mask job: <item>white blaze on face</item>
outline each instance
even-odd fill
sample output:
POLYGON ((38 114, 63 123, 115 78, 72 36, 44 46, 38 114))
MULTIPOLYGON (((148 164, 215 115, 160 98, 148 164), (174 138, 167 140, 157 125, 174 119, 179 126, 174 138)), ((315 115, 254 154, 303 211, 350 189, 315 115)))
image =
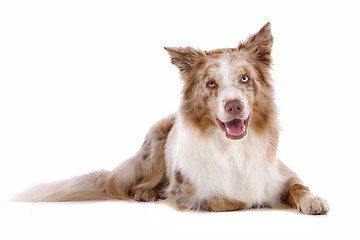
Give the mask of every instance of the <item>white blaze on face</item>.
POLYGON ((233 100, 238 100, 242 102, 244 107, 240 115, 240 119, 244 120, 248 118, 250 114, 249 101, 246 96, 241 90, 239 86, 239 80, 236 71, 237 69, 246 66, 247 62, 243 60, 235 60, 235 63, 230 63, 230 57, 228 54, 224 54, 224 56, 218 60, 219 62, 219 66, 218 70, 221 81, 219 85, 217 102, 219 111, 217 118, 223 122, 227 122, 233 120, 231 116, 226 113, 224 108, 226 103, 233 100))

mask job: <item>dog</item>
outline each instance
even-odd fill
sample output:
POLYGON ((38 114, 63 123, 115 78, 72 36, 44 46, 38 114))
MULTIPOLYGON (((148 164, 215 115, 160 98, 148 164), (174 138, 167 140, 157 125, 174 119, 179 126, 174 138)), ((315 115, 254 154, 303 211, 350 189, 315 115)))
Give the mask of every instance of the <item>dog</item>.
POLYGON ((278 145, 279 127, 277 109, 274 98, 274 88, 270 71, 272 64, 271 52, 273 43, 270 23, 267 23, 256 33, 241 41, 237 47, 204 51, 190 47, 165 48, 171 59, 171 63, 178 68, 183 84, 181 104, 177 113, 171 115, 153 125, 149 131, 139 152, 112 171, 98 171, 54 183, 42 184, 19 195, 15 201, 75 201, 120 199, 146 202, 164 199, 180 209, 218 212, 238 210, 257 207, 272 207, 285 203, 305 214, 319 215, 326 214, 329 210, 328 203, 322 198, 313 195, 297 176, 279 160, 276 154, 278 145))

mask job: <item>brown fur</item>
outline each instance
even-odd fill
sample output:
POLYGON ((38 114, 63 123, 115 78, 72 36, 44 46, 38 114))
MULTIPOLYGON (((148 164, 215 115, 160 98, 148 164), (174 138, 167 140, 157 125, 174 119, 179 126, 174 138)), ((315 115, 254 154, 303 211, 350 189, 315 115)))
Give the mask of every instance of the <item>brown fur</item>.
POLYGON ((167 118, 160 121, 153 126, 147 135, 143 144, 139 152, 135 156, 119 167, 117 171, 115 170, 113 175, 110 176, 107 182, 107 191, 118 198, 125 199, 131 198, 140 201, 152 201, 159 198, 161 199, 165 198, 164 187, 167 185, 168 181, 166 177, 166 165, 164 159, 164 152, 167 136, 175 121, 175 116, 173 114, 167 118), (124 176, 118 175, 117 172, 126 170, 129 175, 127 186, 123 184, 124 180, 124 176), (130 169, 127 169, 127 164, 132 165, 130 169))
POLYGON ((305 195, 310 195, 311 193, 308 187, 306 187, 300 184, 292 184, 290 180, 285 187, 287 195, 285 196, 286 200, 286 202, 290 204, 292 207, 296 208, 300 201, 302 197, 307 196, 305 195))
POLYGON ((188 207, 193 204, 189 202, 191 198, 196 192, 196 190, 194 186, 182 175, 180 171, 176 171, 178 172, 175 172, 173 184, 170 185, 169 193, 168 196, 170 201, 176 203, 177 207, 181 209, 190 209, 199 210, 200 208, 200 204, 199 207, 195 209, 192 207, 188 207))
MULTIPOLYGON (((271 66, 272 62, 271 53, 273 42, 273 37, 271 33, 271 25, 272 24, 268 23, 262 27, 258 33, 251 35, 245 42, 241 42, 238 47, 238 50, 244 50, 251 53, 258 65, 265 65, 269 67, 271 66)), ((267 79, 263 78, 265 84, 268 84, 267 79)))
POLYGON ((209 115, 210 112, 208 102, 210 96, 216 96, 216 88, 210 91, 204 88, 204 83, 209 76, 208 73, 210 68, 217 68, 216 63, 212 63, 211 59, 215 60, 221 57, 225 53, 231 55, 231 59, 241 58, 245 57, 251 66, 254 67, 256 76, 253 78, 259 81, 251 81, 252 89, 256 95, 251 120, 254 127, 260 132, 266 129, 267 126, 273 125, 275 120, 272 116, 276 115, 277 108, 274 102, 272 83, 269 71, 272 62, 271 55, 271 50, 273 43, 270 24, 268 23, 257 33, 250 36, 248 40, 241 42, 236 49, 218 49, 210 51, 203 51, 194 49, 190 47, 182 48, 165 48, 169 53, 171 57, 171 62, 179 68, 181 76, 184 81, 183 98, 181 109, 182 113, 187 116, 190 122, 194 123, 201 129, 205 131, 210 126, 216 126, 212 116, 209 115), (262 87, 257 85, 263 85, 262 87))
POLYGON ((234 200, 230 200, 226 198, 222 198, 215 196, 217 197, 213 197, 209 200, 205 200, 202 204, 202 210, 216 212, 233 211, 245 209, 248 207, 246 203, 241 202, 234 200))

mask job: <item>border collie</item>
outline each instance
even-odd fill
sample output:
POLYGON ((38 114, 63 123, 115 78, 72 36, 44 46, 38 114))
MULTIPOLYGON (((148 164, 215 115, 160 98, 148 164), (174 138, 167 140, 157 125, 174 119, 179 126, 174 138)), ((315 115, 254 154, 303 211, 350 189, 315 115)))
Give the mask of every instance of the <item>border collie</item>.
POLYGON ((131 199, 144 202, 165 199, 179 208, 206 211, 231 211, 256 207, 267 207, 276 206, 283 202, 305 214, 326 214, 330 208, 325 200, 312 194, 297 176, 279 160, 276 154, 278 145, 279 129, 277 109, 274 99, 273 81, 270 72, 272 62, 271 53, 273 42, 270 22, 235 48, 220 49, 209 51, 204 51, 190 47, 181 48, 164 48, 170 55, 171 61, 179 70, 183 82, 182 99, 178 112, 154 124, 148 133, 142 146, 137 154, 123 163, 112 171, 98 171, 58 182, 39 185, 19 195, 15 200, 24 201, 69 201, 123 199, 131 199))

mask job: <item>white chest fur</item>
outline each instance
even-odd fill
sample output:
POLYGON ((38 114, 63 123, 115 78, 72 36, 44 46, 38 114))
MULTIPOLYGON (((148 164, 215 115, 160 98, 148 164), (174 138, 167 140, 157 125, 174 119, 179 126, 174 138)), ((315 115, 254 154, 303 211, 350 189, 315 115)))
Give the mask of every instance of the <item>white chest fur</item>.
POLYGON ((266 151, 268 144, 266 137, 262 136, 250 128, 248 130, 248 135, 244 140, 236 141, 227 139, 221 131, 215 131, 206 135, 202 134, 194 127, 192 127, 178 119, 173 130, 169 135, 166 153, 167 164, 171 172, 179 170, 196 188, 196 195, 193 197, 199 200, 203 199, 207 199, 213 196, 220 196, 239 201, 245 202, 250 206, 267 203, 274 206, 278 201, 283 185, 286 179, 280 174, 279 167, 279 162, 276 158, 270 161, 266 158, 266 151))

